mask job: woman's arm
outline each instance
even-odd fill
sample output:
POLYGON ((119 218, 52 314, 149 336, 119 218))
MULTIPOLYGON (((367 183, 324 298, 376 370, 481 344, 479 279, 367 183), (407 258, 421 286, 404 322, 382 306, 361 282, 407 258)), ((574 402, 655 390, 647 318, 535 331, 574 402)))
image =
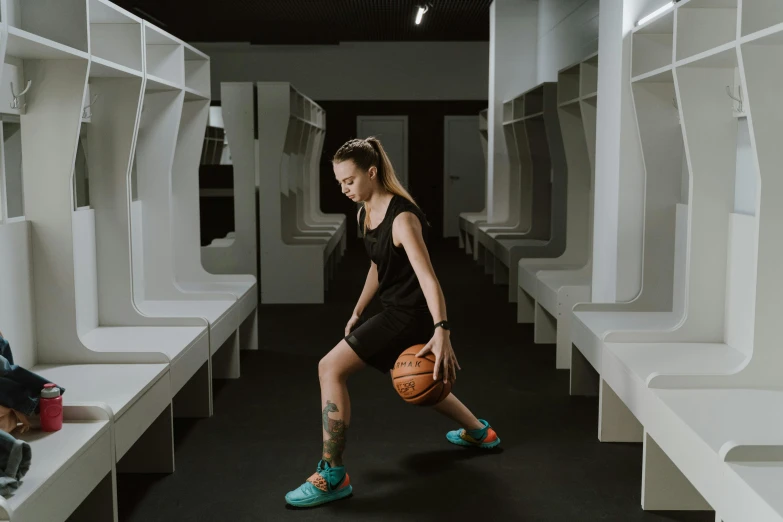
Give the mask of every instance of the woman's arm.
POLYGON ((374 262, 371 262, 371 266, 368 272, 363 290, 351 317, 345 327, 345 335, 348 336, 359 321, 362 314, 371 301, 377 291, 379 286, 377 272, 377 267, 374 262))
MULTIPOLYGON (((422 235, 421 224, 417 216, 409 212, 402 212, 395 218, 392 231, 394 244, 403 246, 416 275, 425 297, 431 314, 435 323, 447 320, 445 298, 436 276, 422 235)), ((435 371, 433 375, 434 379, 438 379, 441 362, 443 363, 443 370, 442 375, 445 380, 456 380, 456 371, 459 367, 451 345, 449 331, 442 328, 435 328, 432 340, 417 355, 423 355, 431 351, 436 357, 435 371)))
POLYGON ((377 267, 375 263, 371 261, 371 266, 368 272, 363 290, 353 312, 353 315, 360 317, 375 295, 379 287, 377 267))

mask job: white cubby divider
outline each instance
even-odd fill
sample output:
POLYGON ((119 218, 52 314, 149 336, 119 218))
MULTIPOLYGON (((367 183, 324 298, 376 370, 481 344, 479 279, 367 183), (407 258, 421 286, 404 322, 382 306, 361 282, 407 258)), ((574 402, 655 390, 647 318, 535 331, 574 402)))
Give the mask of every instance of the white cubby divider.
POLYGON ((501 232, 518 232, 523 235, 529 232, 532 222, 532 206, 533 196, 531 189, 533 182, 532 169, 530 165, 530 156, 525 145, 521 148, 516 140, 520 139, 524 143, 526 136, 523 122, 525 109, 524 94, 503 103, 504 111, 503 130, 509 156, 509 192, 520 197, 512 199, 512 204, 509 209, 509 214, 506 222, 481 225, 477 227, 477 235, 481 250, 491 249, 491 239, 486 235, 501 232))
POLYGON ((588 303, 575 305, 573 314, 571 341, 574 346, 571 355, 571 394, 593 394, 597 389, 579 383, 592 382, 590 374, 602 371, 603 340, 610 331, 654 329, 666 330, 675 328, 683 317, 685 302, 683 285, 686 264, 688 207, 687 193, 682 194, 683 179, 687 186, 688 174, 673 74, 671 70, 631 83, 645 170, 644 268, 641 292, 633 301, 619 304, 588 303))
POLYGON ((737 5, 738 0, 690 0, 682 2, 676 11, 676 60, 683 60, 711 50, 725 44, 732 42, 736 39, 738 10, 737 5))
POLYGON ((118 8, 107 0, 89 0, 90 44, 93 63, 91 67, 91 75, 96 63, 109 62, 104 65, 110 69, 113 63, 136 72, 141 75, 143 68, 142 62, 144 53, 142 35, 143 24, 142 20, 118 8))
POLYGON ((566 246, 567 170, 557 109, 557 83, 546 82, 529 90, 513 100, 512 116, 522 114, 521 118, 504 122, 505 131, 512 169, 512 193, 517 194, 517 223, 503 228, 496 228, 492 225, 479 226, 480 257, 483 249, 485 272, 493 274, 495 284, 509 284, 509 301, 516 301, 516 268, 518 260, 525 257, 549 257, 561 255, 566 246))
MULTIPOLYGON (((479 212, 469 212, 461 213, 459 219, 459 243, 460 247, 465 248, 467 254, 473 255, 474 260, 478 260, 478 241, 476 233, 476 226, 486 223, 487 215, 485 198, 485 209, 479 212)), ((484 157, 484 170, 485 186, 488 182, 487 178, 488 158, 488 126, 487 117, 488 108, 479 112, 479 137, 484 157)))
POLYGON ((255 148, 255 132, 253 103, 254 87, 251 82, 221 84, 221 112, 226 134, 229 138, 233 170, 234 232, 233 237, 217 240, 201 248, 201 261, 206 271, 218 274, 251 274, 258 278, 257 254, 255 148))
POLYGON ((169 34, 146 22, 144 22, 146 71, 147 76, 156 79, 161 79, 179 88, 184 87, 185 62, 184 64, 185 50, 183 43, 169 34))
POLYGON ((502 276, 505 272, 501 266, 496 267, 493 255, 495 237, 499 234, 513 234, 519 238, 527 237, 536 238, 537 232, 533 228, 533 207, 535 199, 533 192, 534 179, 524 120, 526 116, 525 95, 521 94, 513 99, 505 101, 503 105, 503 132, 509 158, 509 192, 512 196, 507 221, 498 223, 484 223, 476 226, 476 252, 478 260, 484 265, 486 273, 490 274, 497 270, 502 276))
POLYGON ((611 334, 606 340, 625 341, 671 342, 699 342, 723 338, 725 292, 726 256, 728 241, 727 219, 734 207, 734 184, 736 169, 737 122, 733 115, 732 101, 726 94, 725 87, 733 83, 734 69, 737 65, 737 50, 732 49, 676 68, 674 73, 687 160, 691 176, 689 206, 689 243, 687 293, 688 297, 685 319, 675 330, 638 335, 611 334))
POLYGON ((5 5, 4 17, 9 33, 9 38, 13 35, 21 40, 26 39, 33 41, 47 41, 85 53, 88 52, 87 4, 85 0, 6 0, 5 5))
POLYGON ((558 107, 561 133, 567 169, 566 230, 565 250, 559 255, 541 259, 522 258, 518 260, 517 287, 513 289, 517 294, 517 320, 521 322, 534 322, 534 342, 556 344, 556 368, 569 369, 571 361, 571 310, 576 303, 589 300, 591 291, 592 249, 593 189, 595 173, 596 110, 597 100, 597 55, 593 54, 575 64, 562 69, 558 77, 558 89, 562 82, 566 89, 573 89, 574 84, 579 85, 579 96, 571 100, 571 93, 567 93, 558 107))
POLYGON ((673 57, 674 33, 674 11, 669 11, 653 21, 634 30, 632 40, 632 77, 637 77, 667 67, 671 67, 673 57))
POLYGON ((191 46, 187 45, 184 47, 185 68, 184 72, 185 76, 185 87, 197 93, 203 93, 207 98, 211 89, 210 82, 210 63, 208 57, 204 54, 191 46))
MULTIPOLYGON (((174 227, 173 218, 172 169, 184 100, 183 90, 166 92, 146 92, 137 141, 135 158, 138 181, 138 200, 132 207, 132 253, 140 261, 134 264, 134 301, 141 312, 149 316, 203 317, 210 322, 210 352, 213 357, 221 348, 224 359, 231 362, 223 376, 238 377, 239 340, 237 332, 239 324, 239 309, 235 306, 237 299, 234 294, 227 292, 188 292, 179 284, 176 272, 174 227)), ((212 373, 216 377, 215 362, 213 358, 212 373)))
POLYGON ((779 24, 783 23, 783 4, 775 0, 743 0, 742 7, 741 37, 747 36, 770 28, 779 24))
POLYGON ((312 202, 303 186, 317 179, 312 170, 319 167, 317 163, 308 160, 308 144, 314 143, 306 137, 317 130, 325 130, 325 118, 306 120, 305 116, 320 108, 286 82, 257 82, 258 140, 257 171, 258 187, 260 271, 263 303, 321 303, 335 262, 342 253, 345 243, 345 225, 316 226, 314 222, 308 222, 304 208, 312 202))
POLYGON ((595 53, 580 63, 580 98, 585 99, 597 96, 598 84, 598 54, 595 53))
POLYGON ((187 292, 223 292, 234 295, 238 301, 239 319, 243 327, 238 336, 241 348, 254 350, 258 348, 257 316, 258 294, 256 279, 252 274, 213 274, 206 271, 202 265, 200 253, 199 202, 199 181, 198 176, 201 153, 209 112, 209 100, 184 100, 171 175, 172 207, 172 226, 174 257, 175 283, 187 292))
POLYGON ((342 252, 346 250, 347 238, 344 232, 339 232, 346 228, 346 218, 344 214, 325 214, 321 212, 320 205, 321 198, 320 181, 320 167, 326 130, 326 114, 323 108, 314 106, 315 116, 309 130, 310 138, 308 145, 308 161, 305 165, 305 179, 304 184, 305 200, 309 200, 309 204, 306 208, 310 215, 310 220, 315 224, 327 224, 334 227, 338 234, 342 234, 341 247, 342 252))
POLYGON ((557 80, 558 90, 557 100, 559 105, 578 100, 580 93, 580 67, 578 63, 559 71, 557 80))
MULTIPOLYGON (((558 98, 569 98, 559 104, 558 110, 559 126, 562 137, 565 164, 568 177, 566 203, 565 249, 560 255, 537 259, 523 256, 517 259, 518 279, 513 292, 523 289, 523 284, 529 279, 528 291, 534 292, 536 271, 549 267, 579 268, 588 262, 590 230, 588 225, 592 182, 592 164, 594 160, 594 147, 584 135, 590 128, 594 137, 594 111, 590 111, 593 102, 583 105, 577 91, 575 99, 570 99, 573 93, 568 91, 591 85, 591 80, 581 81, 581 62, 589 62, 592 69, 597 63, 594 55, 582 61, 562 69, 558 76, 558 94, 563 85, 566 95, 558 98)), ((533 322, 533 302, 528 300, 525 295, 517 295, 518 309, 518 320, 525 322, 533 322), (518 301, 524 297, 525 301, 518 301)), ((595 93, 587 93, 591 98, 595 93)))

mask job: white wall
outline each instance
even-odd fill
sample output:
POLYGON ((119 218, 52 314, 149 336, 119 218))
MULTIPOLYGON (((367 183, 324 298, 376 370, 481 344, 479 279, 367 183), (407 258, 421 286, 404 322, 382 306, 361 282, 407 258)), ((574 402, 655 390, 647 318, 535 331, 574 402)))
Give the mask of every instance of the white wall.
POLYGON ((538 0, 495 0, 490 7, 489 91, 488 132, 488 178, 487 207, 488 223, 501 223, 508 220, 510 203, 509 184, 509 160, 502 127, 502 108, 503 102, 537 85, 538 0))
POLYGON ((539 5, 538 32, 538 83, 557 80, 558 71, 598 51, 599 21, 599 0, 540 0, 539 5))
POLYGON ((220 81, 287 81, 313 100, 487 100, 489 42, 351 42, 333 46, 254 46, 236 43, 202 43, 193 44, 211 57, 212 96, 215 100, 220 98, 220 81))

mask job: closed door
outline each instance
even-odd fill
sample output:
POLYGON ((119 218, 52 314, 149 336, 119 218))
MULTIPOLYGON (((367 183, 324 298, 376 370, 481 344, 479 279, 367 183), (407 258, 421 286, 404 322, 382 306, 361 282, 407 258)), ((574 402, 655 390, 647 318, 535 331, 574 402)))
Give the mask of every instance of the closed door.
POLYGON ((485 161, 480 141, 478 116, 446 116, 444 123, 444 233, 444 237, 456 237, 459 232, 459 214, 465 212, 478 212, 483 210, 485 205, 485 161))
POLYGON ((398 178, 403 186, 408 190, 408 116, 357 116, 357 137, 362 138, 373 136, 380 140, 392 164, 398 178))

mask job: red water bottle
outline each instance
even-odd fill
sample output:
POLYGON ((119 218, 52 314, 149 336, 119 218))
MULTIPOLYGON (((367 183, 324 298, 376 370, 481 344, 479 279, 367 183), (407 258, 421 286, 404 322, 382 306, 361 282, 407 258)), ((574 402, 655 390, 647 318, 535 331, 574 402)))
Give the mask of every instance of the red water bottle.
POLYGON ((62 429, 63 417, 62 399, 59 388, 55 384, 49 383, 44 385, 44 389, 41 391, 40 408, 41 430, 48 432, 54 432, 62 429))

